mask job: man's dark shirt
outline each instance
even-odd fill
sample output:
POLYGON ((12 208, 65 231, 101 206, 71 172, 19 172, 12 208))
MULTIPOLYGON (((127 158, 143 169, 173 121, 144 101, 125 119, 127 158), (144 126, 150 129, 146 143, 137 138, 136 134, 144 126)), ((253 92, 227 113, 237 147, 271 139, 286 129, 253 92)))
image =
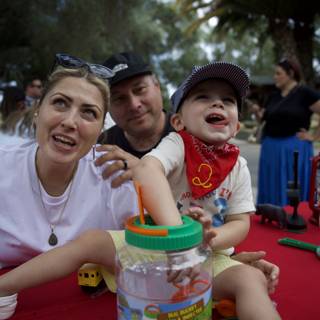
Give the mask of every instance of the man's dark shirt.
POLYGON ((99 137, 98 139, 98 143, 103 144, 109 144, 116 145, 123 149, 125 151, 139 158, 143 157, 143 156, 149 152, 158 145, 163 137, 164 137, 174 130, 170 123, 171 113, 166 113, 166 121, 164 130, 161 136, 161 138, 156 145, 149 149, 144 151, 138 151, 133 148, 128 141, 125 136, 123 130, 116 125, 103 132, 99 137))

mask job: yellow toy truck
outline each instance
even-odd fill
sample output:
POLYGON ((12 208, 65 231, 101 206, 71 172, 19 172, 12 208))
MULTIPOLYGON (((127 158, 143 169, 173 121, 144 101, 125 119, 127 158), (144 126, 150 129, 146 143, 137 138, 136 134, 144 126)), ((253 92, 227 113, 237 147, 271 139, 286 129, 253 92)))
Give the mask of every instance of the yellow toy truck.
POLYGON ((99 266, 98 266, 94 264, 84 264, 78 271, 78 284, 85 292, 90 293, 95 293, 99 291, 105 287, 105 283, 102 276, 99 266))

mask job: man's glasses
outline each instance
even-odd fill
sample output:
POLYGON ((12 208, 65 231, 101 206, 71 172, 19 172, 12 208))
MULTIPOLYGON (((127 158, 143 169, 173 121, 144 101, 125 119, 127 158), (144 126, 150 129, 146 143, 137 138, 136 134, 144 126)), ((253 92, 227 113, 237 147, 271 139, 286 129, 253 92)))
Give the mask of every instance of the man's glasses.
POLYGON ((59 53, 55 55, 55 66, 58 65, 62 66, 66 68, 87 68, 90 72, 103 79, 107 79, 111 78, 115 75, 113 71, 110 69, 102 65, 89 63, 79 58, 69 55, 61 53, 59 53))

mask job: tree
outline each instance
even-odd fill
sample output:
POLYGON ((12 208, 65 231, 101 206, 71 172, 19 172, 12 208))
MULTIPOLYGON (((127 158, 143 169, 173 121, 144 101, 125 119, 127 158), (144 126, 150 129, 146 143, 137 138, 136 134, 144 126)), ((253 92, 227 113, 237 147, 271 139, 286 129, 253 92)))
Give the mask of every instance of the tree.
POLYGON ((53 0, 49 1, 37 0, 32 1, 14 0, 2 0, 0 4, 0 45, 1 49, 0 60, 0 77, 9 80, 20 80, 25 74, 36 74, 45 78, 52 67, 54 53, 59 52, 65 52, 100 64, 112 53, 124 50, 134 50, 143 52, 147 58, 153 52, 157 52, 160 44, 154 39, 160 39, 161 28, 154 19, 154 16, 148 14, 158 3, 154 0, 93 0, 89 2, 85 0, 53 0))
POLYGON ((259 36, 261 44, 267 38, 266 35, 270 35, 274 44, 274 54, 277 61, 283 56, 297 59, 301 64, 305 79, 309 83, 313 82, 314 76, 312 64, 314 56, 315 21, 320 12, 320 3, 315 1, 305 1, 302 6, 300 0, 285 0, 281 1, 277 0, 267 0, 262 2, 257 0, 218 0, 209 2, 204 0, 195 1, 189 0, 176 0, 183 12, 194 12, 200 9, 204 12, 204 16, 193 23, 190 30, 193 30, 203 23, 214 17, 218 17, 219 21, 217 27, 217 32, 224 32, 230 28, 240 37, 244 30, 259 30, 259 25, 265 25, 259 36))
POLYGON ((27 63, 30 44, 30 36, 28 32, 28 27, 30 20, 30 15, 31 9, 30 2, 26 2, 22 0, 17 0, 13 1, 7 0, 0 1, 0 78, 7 80, 14 80, 22 81, 22 71, 27 63))
POLYGON ((26 75, 33 74, 45 78, 52 67, 54 54, 58 52, 68 53, 92 62, 101 63, 110 55, 116 52, 132 50, 139 52, 153 65, 165 89, 168 84, 177 85, 194 64, 207 63, 206 55, 199 44, 202 34, 201 30, 195 31, 192 36, 186 37, 183 31, 186 27, 189 20, 194 18, 195 14, 191 13, 179 18, 172 2, 165 2, 158 0, 93 0, 89 2, 85 0, 52 0, 48 1, 38 0, 29 1, 17 0, 1 0, 0 5, 1 14, 0 25, 1 52, 0 57, 0 79, 15 80, 21 82, 26 75))
POLYGON ((195 18, 193 13, 188 14, 183 17, 179 17, 175 7, 170 4, 159 3, 157 9, 153 14, 161 27, 161 36, 158 41, 159 45, 158 50, 152 54, 153 65, 157 66, 157 74, 160 76, 162 85, 177 86, 194 65, 200 65, 208 62, 208 58, 205 51, 201 48, 201 40, 203 39, 204 35, 201 30, 196 30, 193 34, 188 37, 183 33, 190 20, 195 18))

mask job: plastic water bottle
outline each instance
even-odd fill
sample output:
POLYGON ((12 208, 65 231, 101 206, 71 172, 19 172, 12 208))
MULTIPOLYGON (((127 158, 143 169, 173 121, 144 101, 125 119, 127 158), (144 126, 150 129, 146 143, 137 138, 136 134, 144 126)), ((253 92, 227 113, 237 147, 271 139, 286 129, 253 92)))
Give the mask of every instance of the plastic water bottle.
POLYGON ((118 288, 117 295, 118 319, 137 319, 142 320, 160 319, 181 320, 196 319, 200 320, 211 319, 212 301, 212 261, 211 252, 202 246, 203 233, 201 224, 186 216, 182 216, 183 224, 178 226, 156 226, 150 217, 146 215, 146 224, 140 222, 139 217, 130 218, 125 231, 126 245, 118 252, 117 261, 117 284, 118 288))

